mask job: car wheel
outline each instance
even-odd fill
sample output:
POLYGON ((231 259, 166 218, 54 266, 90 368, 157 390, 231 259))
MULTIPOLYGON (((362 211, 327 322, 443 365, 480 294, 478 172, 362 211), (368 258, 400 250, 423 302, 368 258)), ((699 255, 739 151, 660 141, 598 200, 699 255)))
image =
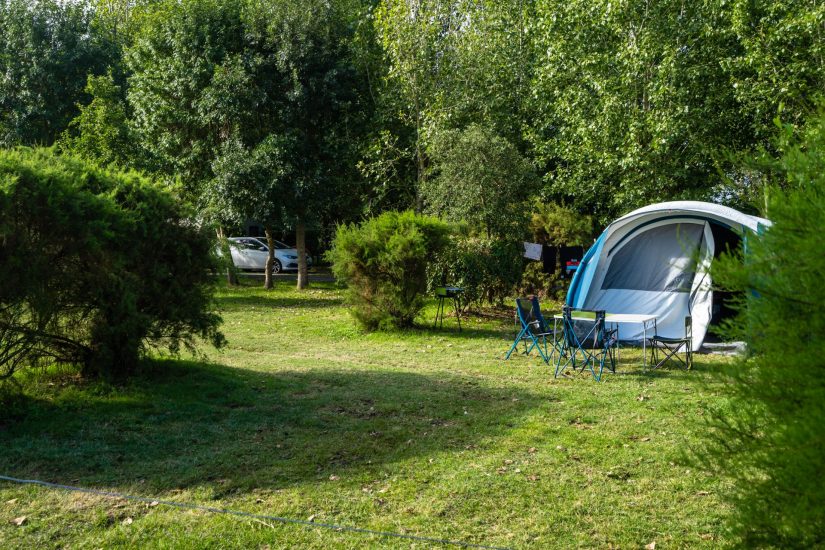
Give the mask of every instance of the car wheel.
POLYGON ((277 259, 274 259, 272 269, 272 273, 275 274, 280 273, 282 270, 282 266, 281 262, 277 259))

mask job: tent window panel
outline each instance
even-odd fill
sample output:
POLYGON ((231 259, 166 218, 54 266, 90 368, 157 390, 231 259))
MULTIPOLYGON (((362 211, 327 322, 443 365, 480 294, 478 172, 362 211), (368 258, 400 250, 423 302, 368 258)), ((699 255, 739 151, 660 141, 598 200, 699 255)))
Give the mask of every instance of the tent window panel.
POLYGON ((703 236, 703 224, 683 223, 681 224, 669 224, 648 229, 635 236, 614 254, 602 284, 602 289, 615 289, 676 292, 690 292, 696 269, 696 261, 703 236))

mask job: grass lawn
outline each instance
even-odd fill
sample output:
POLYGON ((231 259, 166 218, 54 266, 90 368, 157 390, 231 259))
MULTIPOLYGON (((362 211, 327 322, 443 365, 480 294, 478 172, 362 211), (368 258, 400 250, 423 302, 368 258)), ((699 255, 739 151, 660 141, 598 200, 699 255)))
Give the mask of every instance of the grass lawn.
MULTIPOLYGON (((78 382, 72 373, 55 373, 40 383, 26 382, 27 397, 17 415, 0 423, 0 474, 270 515, 508 547, 615 547, 630 548, 717 547, 725 544, 724 483, 686 463, 685 452, 703 446, 703 417, 725 400, 709 373, 726 365, 725 358, 697 356, 694 371, 662 370, 647 375, 640 370, 638 352, 623 351, 620 372, 597 383, 588 377, 556 379, 537 356, 501 361, 512 339, 512 320, 469 319, 470 329, 459 334, 449 318, 442 330, 425 329, 393 334, 361 334, 342 305, 339 291, 327 284, 299 293, 283 283, 271 293, 251 287, 219 291, 229 346, 221 352, 205 349, 206 359, 157 360, 125 387, 78 382)), ((425 543, 276 523, 0 482, 0 547, 288 548, 429 547, 425 543), (22 516, 28 519, 19 527, 10 521, 22 516)))

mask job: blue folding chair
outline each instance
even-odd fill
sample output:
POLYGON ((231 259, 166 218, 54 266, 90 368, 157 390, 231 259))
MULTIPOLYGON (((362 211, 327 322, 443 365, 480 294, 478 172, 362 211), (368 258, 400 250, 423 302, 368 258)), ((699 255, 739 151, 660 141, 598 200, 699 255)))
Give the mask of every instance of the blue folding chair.
POLYGON ((520 343, 525 342, 524 354, 528 355, 535 347, 545 363, 549 364, 555 347, 548 352, 547 337, 552 337, 553 346, 555 346, 555 332, 549 328, 542 314, 538 298, 534 296, 528 299, 524 298, 516 298, 516 306, 517 316, 521 327, 511 347, 505 356, 505 360, 509 359, 520 343))
POLYGON ((580 373, 589 368, 595 381, 600 381, 606 365, 611 372, 615 373, 616 351, 618 333, 617 329, 611 330, 606 329, 605 311, 576 309, 566 305, 563 309, 563 333, 556 363, 555 378, 569 366, 575 373, 578 367, 580 373), (579 314, 574 318, 574 313, 579 314))

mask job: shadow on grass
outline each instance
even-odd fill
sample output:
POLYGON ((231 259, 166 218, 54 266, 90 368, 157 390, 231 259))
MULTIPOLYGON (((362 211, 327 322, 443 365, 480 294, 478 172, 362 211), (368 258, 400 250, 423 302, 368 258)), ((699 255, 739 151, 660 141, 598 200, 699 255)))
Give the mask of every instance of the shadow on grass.
POLYGON ((209 487, 214 497, 252 488, 274 489, 307 482, 329 481, 331 475, 352 477, 367 471, 372 474, 404 458, 490 444, 543 401, 539 396, 517 390, 486 387, 475 378, 385 371, 313 370, 269 374, 202 363, 166 360, 153 363, 145 374, 120 390, 98 385, 64 387, 46 398, 30 398, 24 418, 0 431, 3 475, 89 485, 145 483, 146 491, 209 487))

